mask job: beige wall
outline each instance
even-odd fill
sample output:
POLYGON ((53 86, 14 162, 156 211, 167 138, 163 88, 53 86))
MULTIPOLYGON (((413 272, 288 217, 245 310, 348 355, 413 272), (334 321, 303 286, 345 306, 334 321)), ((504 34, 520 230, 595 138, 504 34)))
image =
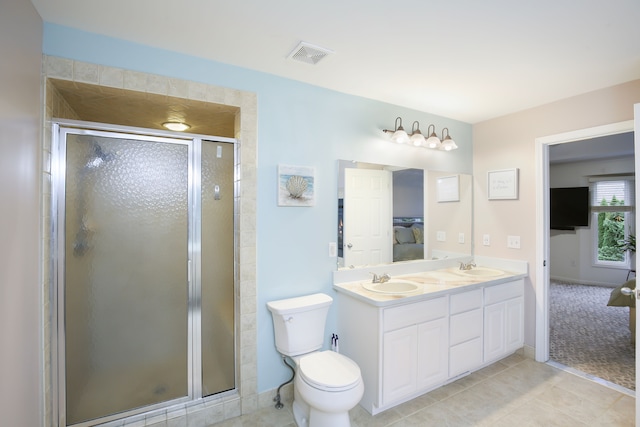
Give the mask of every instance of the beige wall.
POLYGON ((475 124, 473 128, 475 196, 474 205, 474 222, 475 254, 481 256, 491 256, 510 259, 521 259, 529 262, 530 277, 527 283, 525 317, 525 343, 533 347, 535 336, 535 319, 536 253, 538 249, 535 244, 536 234, 543 232, 540 225, 536 224, 535 208, 536 200, 536 187, 535 138, 625 121, 633 119, 633 105, 640 102, 640 80, 627 83, 566 99, 517 113, 475 124), (518 167, 520 180, 518 200, 487 201, 486 171, 518 167), (506 243, 508 234, 521 236, 521 249, 508 249, 506 243), (491 238, 491 246, 483 246, 481 237, 488 233, 491 238))
POLYGON ((42 426, 42 342, 40 329, 42 306, 41 298, 39 250, 40 246, 40 204, 39 199, 41 150, 39 141, 42 34, 42 21, 30 2, 22 0, 3 0, 0 16, 0 119, 0 402, 1 425, 9 426, 42 426))

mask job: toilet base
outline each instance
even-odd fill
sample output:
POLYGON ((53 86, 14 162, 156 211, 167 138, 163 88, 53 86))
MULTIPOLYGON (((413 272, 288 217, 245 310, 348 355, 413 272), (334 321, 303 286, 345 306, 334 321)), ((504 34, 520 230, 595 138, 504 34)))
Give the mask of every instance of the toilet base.
POLYGON ((311 408, 303 401, 294 399, 293 405, 292 406, 294 418, 297 427, 349 427, 351 426, 348 412, 338 413, 327 413, 311 408))
POLYGON ((309 427, 323 427, 327 426, 336 427, 349 427, 351 426, 348 412, 338 413, 327 413, 316 410, 312 408, 310 412, 309 423, 309 427))
POLYGON ((292 406, 292 410, 295 422, 297 427, 309 427, 309 420, 310 410, 307 404, 298 399, 294 399, 292 406))

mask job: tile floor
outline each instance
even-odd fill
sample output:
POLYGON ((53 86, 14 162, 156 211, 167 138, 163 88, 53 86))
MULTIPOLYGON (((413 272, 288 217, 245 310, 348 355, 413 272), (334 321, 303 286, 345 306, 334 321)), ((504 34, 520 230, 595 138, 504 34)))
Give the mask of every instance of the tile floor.
MULTIPOLYGON (((465 426, 519 427, 524 426, 564 427, 581 426, 634 426, 635 414, 635 397, 546 364, 540 363, 516 354, 459 380, 375 416, 369 414, 358 405, 350 413, 352 427, 465 426)), ((281 411, 270 406, 253 414, 232 419, 215 425, 215 427, 295 427, 291 411, 291 406, 289 401, 281 411)))

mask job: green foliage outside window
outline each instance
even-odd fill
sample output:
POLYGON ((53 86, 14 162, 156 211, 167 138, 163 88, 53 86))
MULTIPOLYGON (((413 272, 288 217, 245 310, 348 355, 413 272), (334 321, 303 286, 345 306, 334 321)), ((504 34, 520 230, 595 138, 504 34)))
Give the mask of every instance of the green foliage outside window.
MULTIPOLYGON (((625 251, 618 242, 625 239, 625 214, 622 212, 600 212, 598 215, 598 261, 605 261, 623 262, 625 259, 625 251)), ((604 198, 599 205, 603 206, 619 206, 624 205, 624 201, 619 201, 614 195, 609 203, 604 198)))

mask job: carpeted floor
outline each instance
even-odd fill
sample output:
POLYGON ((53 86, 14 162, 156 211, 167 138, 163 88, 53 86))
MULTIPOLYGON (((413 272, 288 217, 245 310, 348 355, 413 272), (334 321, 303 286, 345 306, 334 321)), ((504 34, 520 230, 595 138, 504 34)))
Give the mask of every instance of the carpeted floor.
POLYGON ((565 283, 552 281, 550 285, 550 358, 559 363, 619 385, 631 390, 635 390, 635 346, 630 342, 629 317, 629 307, 611 307, 607 305, 612 288, 565 283))

